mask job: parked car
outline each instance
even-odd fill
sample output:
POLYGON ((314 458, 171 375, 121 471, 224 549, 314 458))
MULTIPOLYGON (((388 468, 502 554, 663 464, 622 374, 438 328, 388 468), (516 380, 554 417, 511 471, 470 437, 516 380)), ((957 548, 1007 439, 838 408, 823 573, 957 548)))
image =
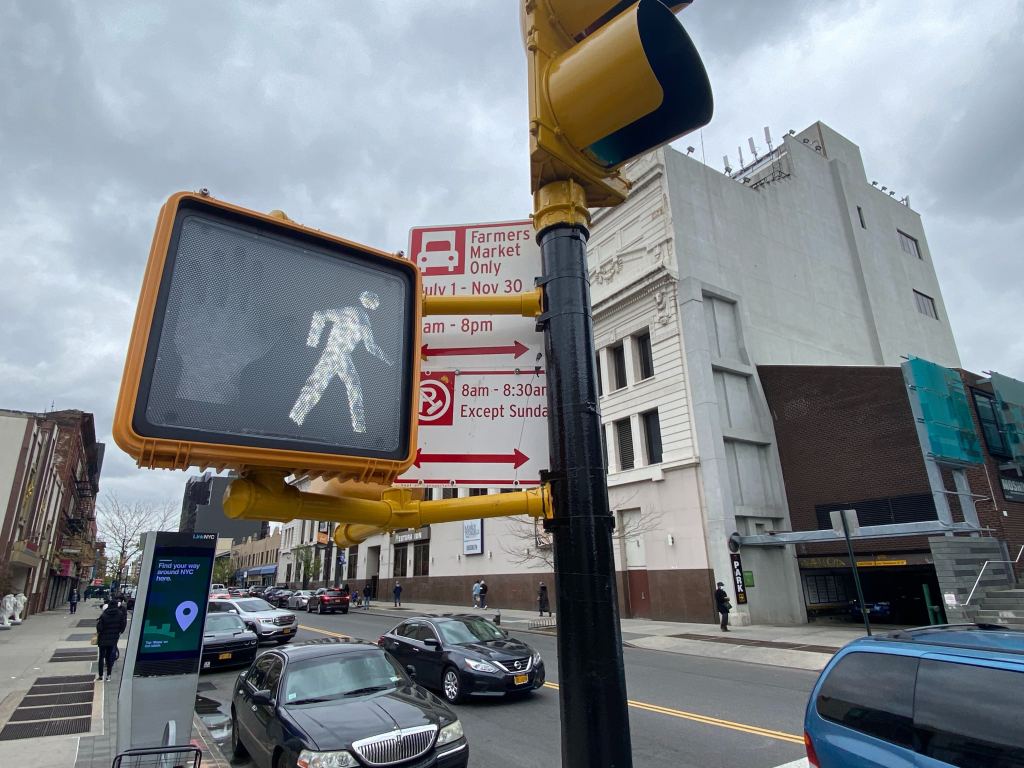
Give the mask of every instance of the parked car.
POLYGON ((215 612, 209 612, 206 618, 202 651, 201 670, 206 670, 242 664, 248 665, 254 660, 258 647, 258 636, 249 629, 238 614, 215 612))
POLYGON ((843 647, 826 666, 813 689, 805 713, 805 742, 810 765, 816 768, 846 767, 869 768, 964 766, 970 768, 1024 766, 1024 730, 1021 726, 1021 692, 1024 688, 1024 629, 995 625, 938 625, 861 638, 843 647))
MULTIPOLYGON (((892 622, 892 604, 887 601, 883 601, 875 602, 867 601, 866 605, 868 609, 869 620, 884 622, 892 622)), ((854 621, 863 621, 859 601, 851 600, 849 602, 848 619, 854 621)))
POLYGON ((211 583, 211 591, 216 591, 223 590, 227 588, 225 584, 221 583, 211 583))
POLYGON ((274 595, 280 588, 276 587, 269 587, 271 588, 264 589, 260 596, 267 601, 271 601, 274 595))
POLYGON ((381 650, 368 642, 347 640, 333 643, 315 642, 271 651, 259 657, 237 680, 231 705, 231 749, 236 758, 250 757, 256 768, 291 766, 338 768, 393 764, 463 768, 468 764, 469 747, 459 719, 445 704, 416 684, 411 676, 381 650))
POLYGON ((209 601, 208 613, 236 613, 249 629, 255 633, 260 640, 275 640, 280 644, 287 643, 293 638, 298 626, 294 613, 277 608, 260 598, 246 597, 234 599, 232 598, 209 601))
POLYGON ((286 607, 290 609, 301 610, 305 610, 310 599, 314 593, 310 590, 295 590, 288 599, 286 607))
POLYGON ((262 585, 253 585, 248 588, 248 594, 251 596, 260 596, 264 593, 265 589, 262 585))
POLYGON ((240 597, 248 593, 243 593, 243 590, 241 588, 232 586, 234 587, 228 587, 227 590, 232 597, 240 597))
POLYGON ((340 610, 344 614, 349 613, 349 595, 338 588, 320 588, 308 599, 306 608, 307 612, 315 612, 319 614, 328 613, 335 613, 340 610))
POLYGON ((268 601, 278 607, 283 608, 287 607, 287 601, 293 593, 291 590, 283 589, 281 590, 277 590, 268 601))
POLYGON ((380 637, 378 644, 396 658, 400 664, 413 666, 418 684, 439 689, 448 703, 457 703, 470 695, 500 695, 517 692, 528 692, 543 686, 545 679, 545 667, 540 654, 484 617, 476 615, 447 615, 443 616, 419 616, 405 621, 380 637))
POLYGON ((223 589, 211 590, 211 591, 209 596, 210 600, 214 600, 229 599, 233 596, 227 591, 229 590, 221 588, 223 589))

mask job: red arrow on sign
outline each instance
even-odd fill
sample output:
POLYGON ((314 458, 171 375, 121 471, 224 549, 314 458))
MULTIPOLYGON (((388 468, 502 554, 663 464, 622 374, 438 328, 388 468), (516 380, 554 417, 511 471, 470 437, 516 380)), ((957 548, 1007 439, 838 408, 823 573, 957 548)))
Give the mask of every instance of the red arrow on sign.
POLYGON ((418 450, 414 466, 418 468, 424 463, 510 463, 517 469, 528 461, 529 457, 515 448, 511 454, 425 454, 418 450))
POLYGON ((517 358, 529 351, 529 347, 517 340, 510 346, 474 347, 452 348, 431 348, 425 344, 421 347, 421 357, 463 355, 481 355, 510 354, 517 358))

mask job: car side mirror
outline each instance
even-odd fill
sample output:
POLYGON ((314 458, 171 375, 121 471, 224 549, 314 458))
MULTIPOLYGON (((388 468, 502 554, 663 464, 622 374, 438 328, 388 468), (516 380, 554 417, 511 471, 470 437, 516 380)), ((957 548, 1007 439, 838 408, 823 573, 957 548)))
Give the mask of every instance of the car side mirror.
POLYGON ((257 705, 264 705, 273 706, 275 703, 272 692, 269 690, 260 690, 252 694, 252 702, 257 705))
POLYGON ((414 679, 416 678, 416 668, 412 665, 407 665, 405 668, 409 676, 414 679))
POLYGON ((440 644, 438 640, 434 638, 429 638, 424 640, 424 644, 428 647, 435 648, 439 648, 440 644))

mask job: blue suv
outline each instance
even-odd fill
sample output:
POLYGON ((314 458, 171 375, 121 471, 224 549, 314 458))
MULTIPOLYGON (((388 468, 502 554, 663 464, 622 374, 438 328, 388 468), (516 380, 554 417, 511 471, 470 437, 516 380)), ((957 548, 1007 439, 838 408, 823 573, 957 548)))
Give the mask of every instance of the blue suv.
POLYGON ((971 624, 927 627, 854 640, 839 651, 824 669, 812 692, 805 715, 805 741, 810 765, 819 768, 938 768, 945 765, 966 768, 1024 768, 1024 630, 999 625, 971 624))

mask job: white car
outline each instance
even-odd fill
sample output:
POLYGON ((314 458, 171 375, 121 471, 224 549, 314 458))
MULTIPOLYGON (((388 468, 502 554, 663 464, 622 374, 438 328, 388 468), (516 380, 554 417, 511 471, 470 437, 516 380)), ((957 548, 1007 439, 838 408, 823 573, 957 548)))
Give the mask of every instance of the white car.
POLYGON ((237 613, 248 628, 256 634, 260 640, 274 640, 280 644, 288 643, 294 636, 297 630, 297 622, 294 613, 273 606, 263 599, 254 597, 235 598, 211 600, 208 604, 208 613, 237 613))
POLYGON ((306 610, 310 598, 314 594, 312 590, 296 590, 293 594, 289 596, 286 602, 286 607, 290 609, 302 610, 306 610))

